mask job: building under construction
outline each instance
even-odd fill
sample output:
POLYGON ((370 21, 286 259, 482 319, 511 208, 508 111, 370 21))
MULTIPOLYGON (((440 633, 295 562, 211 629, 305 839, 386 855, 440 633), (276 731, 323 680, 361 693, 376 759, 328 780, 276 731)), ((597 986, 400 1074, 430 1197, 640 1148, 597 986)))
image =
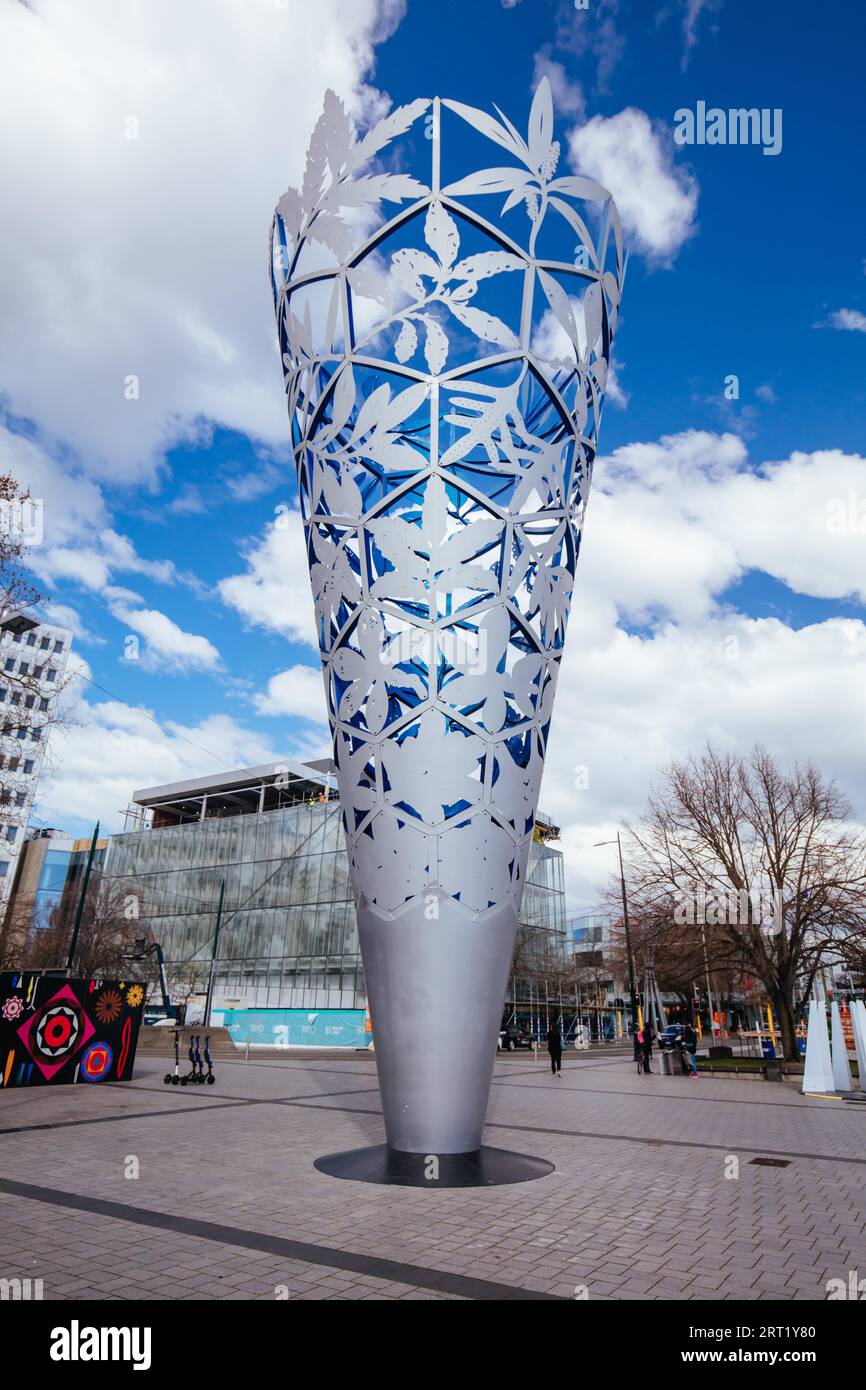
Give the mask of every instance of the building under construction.
MULTIPOLYGON (((128 895, 137 898, 138 934, 160 942, 174 991, 181 999, 203 994, 215 948, 213 1009, 291 1008, 312 1009, 364 1007, 365 993, 339 801, 328 761, 302 765, 274 764, 136 791, 127 816, 127 831, 113 837, 104 872, 128 895)), ((518 954, 565 948, 563 857, 551 842, 559 834, 548 819, 539 816, 528 865, 518 954)))

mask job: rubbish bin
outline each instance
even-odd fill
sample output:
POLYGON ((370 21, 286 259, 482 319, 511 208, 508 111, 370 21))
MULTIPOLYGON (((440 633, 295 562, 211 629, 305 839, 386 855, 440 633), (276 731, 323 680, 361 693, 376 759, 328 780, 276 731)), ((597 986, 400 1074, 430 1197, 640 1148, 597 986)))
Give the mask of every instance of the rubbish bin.
POLYGON ((673 1064, 674 1060, 672 1052, 665 1050, 659 1052, 660 1074, 669 1076, 674 1074, 674 1068, 673 1064))

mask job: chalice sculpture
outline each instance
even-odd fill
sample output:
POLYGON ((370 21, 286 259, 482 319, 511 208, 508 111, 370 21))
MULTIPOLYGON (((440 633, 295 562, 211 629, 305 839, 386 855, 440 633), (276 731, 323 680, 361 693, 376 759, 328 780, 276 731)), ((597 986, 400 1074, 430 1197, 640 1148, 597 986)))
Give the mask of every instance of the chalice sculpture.
POLYGON ((509 120, 450 100, 420 99, 397 108, 360 138, 340 100, 329 91, 309 145, 302 187, 280 197, 272 224, 270 268, 308 562, 388 1143, 317 1159, 320 1170, 360 1180, 450 1186, 524 1180, 551 1171, 550 1163, 481 1144, 604 394, 624 270, 620 222, 610 194, 592 179, 561 172, 548 80, 536 89, 525 138, 509 120))

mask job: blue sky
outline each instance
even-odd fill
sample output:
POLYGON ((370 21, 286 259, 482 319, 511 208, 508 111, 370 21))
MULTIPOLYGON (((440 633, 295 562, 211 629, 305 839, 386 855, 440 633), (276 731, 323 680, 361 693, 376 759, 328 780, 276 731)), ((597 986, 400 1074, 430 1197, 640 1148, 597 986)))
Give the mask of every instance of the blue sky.
POLYGON ((624 816, 637 815, 657 767, 711 738, 741 750, 761 738, 786 761, 812 757, 842 782, 860 818, 866 809, 866 472, 866 173, 861 83, 866 17, 858 4, 683 0, 594 0, 581 12, 567 0, 387 0, 192 1, 187 7, 94 2, 77 25, 57 0, 36 0, 0 14, 0 82, 22 132, 8 150, 13 211, 4 228, 0 280, 10 312, 0 333, 1 460, 45 499, 45 540, 32 557, 55 616, 75 626, 82 673, 69 697, 77 727, 55 743, 55 770, 40 796, 38 820, 84 834, 97 815, 112 828, 134 787, 270 758, 322 754, 327 742, 303 556, 292 529, 275 535, 274 516, 296 498, 263 253, 271 207, 302 173, 304 145, 331 85, 362 125, 393 104, 436 93, 488 109, 495 102, 524 126, 536 79, 546 72, 553 87, 565 163, 607 182, 625 212, 630 261, 615 351, 617 389, 607 405, 555 721, 559 741, 541 801, 563 824, 572 908, 592 907, 609 865, 591 846, 624 816), (782 109, 783 145, 776 157, 755 146, 675 146, 674 112, 697 105, 782 109), (739 400, 725 400, 725 377, 739 377, 739 400), (128 637, 139 637, 138 661, 125 659, 128 637), (138 377, 138 400, 124 398, 128 376, 138 377))

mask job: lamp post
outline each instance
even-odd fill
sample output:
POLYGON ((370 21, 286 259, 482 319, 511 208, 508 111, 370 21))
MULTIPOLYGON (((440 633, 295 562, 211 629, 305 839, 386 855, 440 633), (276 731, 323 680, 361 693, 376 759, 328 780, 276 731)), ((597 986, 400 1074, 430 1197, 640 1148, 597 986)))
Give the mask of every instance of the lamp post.
POLYGON ((225 879, 221 879, 215 927, 212 955, 210 962, 204 1016, 204 1025, 207 1029, 210 1025, 215 972, 225 892, 225 879))
POLYGON ((73 970, 82 920, 93 863, 99 835, 99 822, 97 822, 92 837, 87 859, 85 865, 73 928, 69 946, 66 964, 66 973, 67 977, 71 976, 73 970))
POLYGON ((620 832, 618 831, 615 840, 596 842, 595 847, 616 844, 618 848, 624 931, 626 942, 627 958, 632 1021, 632 1036, 635 1053, 637 1049, 638 1013, 629 921, 620 832))

